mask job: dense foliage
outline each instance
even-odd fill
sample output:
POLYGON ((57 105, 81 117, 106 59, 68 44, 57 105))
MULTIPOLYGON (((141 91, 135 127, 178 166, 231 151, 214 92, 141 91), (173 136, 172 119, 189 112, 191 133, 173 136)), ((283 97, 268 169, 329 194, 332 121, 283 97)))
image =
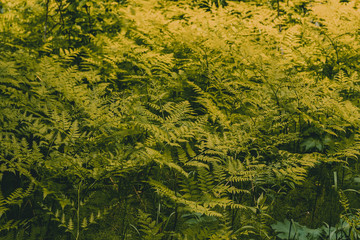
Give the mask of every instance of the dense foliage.
POLYGON ((360 211, 359 193, 360 185, 360 101, 360 28, 360 7, 357 1, 270 1, 110 0, 7 0, 0 3, 0 239, 256 239, 359 239, 360 211))

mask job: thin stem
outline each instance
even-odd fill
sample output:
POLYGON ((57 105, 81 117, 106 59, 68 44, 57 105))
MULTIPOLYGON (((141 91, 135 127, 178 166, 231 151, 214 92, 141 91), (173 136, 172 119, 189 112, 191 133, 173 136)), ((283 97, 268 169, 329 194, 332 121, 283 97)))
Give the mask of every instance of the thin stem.
POLYGON ((288 238, 290 240, 292 227, 292 222, 293 224, 292 218, 290 221, 290 225, 289 229, 288 238))
POLYGON ((80 195, 81 189, 82 179, 79 184, 78 189, 77 196, 78 194, 77 205, 78 205, 77 208, 77 227, 76 240, 78 240, 80 235, 80 195))

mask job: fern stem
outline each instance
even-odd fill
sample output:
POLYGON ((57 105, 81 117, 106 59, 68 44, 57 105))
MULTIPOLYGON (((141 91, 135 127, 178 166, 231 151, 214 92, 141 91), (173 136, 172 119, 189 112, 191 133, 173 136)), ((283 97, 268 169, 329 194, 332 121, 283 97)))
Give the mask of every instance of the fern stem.
POLYGON ((80 196, 81 188, 82 180, 81 180, 78 187, 77 198, 78 196, 77 203, 77 227, 76 240, 78 240, 80 235, 80 196))
POLYGON ((290 240, 292 227, 293 222, 291 218, 289 229, 288 238, 290 240))
MULTIPOLYGON (((178 218, 178 205, 179 204, 175 203, 175 210, 174 223, 173 230, 176 231, 177 224, 178 218)), ((178 191, 177 187, 178 185, 177 181, 177 177, 175 172, 173 169, 174 181, 174 190, 175 196, 177 195, 178 191)))
MULTIPOLYGON (((127 212, 127 199, 125 196, 123 199, 124 203, 124 207, 122 221, 122 229, 123 227, 122 233, 123 237, 122 238, 123 240, 126 239, 126 234, 128 227, 128 225, 125 225, 127 212)), ((137 229, 135 227, 135 230, 139 233, 137 229)), ((130 226, 134 227, 131 223, 130 226)))

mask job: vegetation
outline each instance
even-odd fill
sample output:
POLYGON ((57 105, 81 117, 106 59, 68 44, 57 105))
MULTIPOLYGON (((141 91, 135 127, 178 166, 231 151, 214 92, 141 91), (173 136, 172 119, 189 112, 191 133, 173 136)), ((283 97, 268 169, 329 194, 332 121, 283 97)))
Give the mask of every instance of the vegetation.
POLYGON ((337 0, 319 1, 290 0, 286 1, 146 0, 7 0, 0 3, 0 239, 189 239, 359 239, 360 211, 359 193, 360 187, 360 73, 360 14, 358 1, 341 2, 337 0))

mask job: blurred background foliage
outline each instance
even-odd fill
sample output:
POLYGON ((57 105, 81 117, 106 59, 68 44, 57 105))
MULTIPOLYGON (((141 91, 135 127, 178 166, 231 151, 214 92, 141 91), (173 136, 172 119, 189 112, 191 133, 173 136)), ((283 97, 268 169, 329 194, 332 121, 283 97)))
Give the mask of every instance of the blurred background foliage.
POLYGON ((256 239, 359 239, 360 140, 359 131, 360 116, 359 39, 360 14, 358 1, 316 1, 290 0, 286 1, 164 0, 0 0, 0 239, 256 239))

